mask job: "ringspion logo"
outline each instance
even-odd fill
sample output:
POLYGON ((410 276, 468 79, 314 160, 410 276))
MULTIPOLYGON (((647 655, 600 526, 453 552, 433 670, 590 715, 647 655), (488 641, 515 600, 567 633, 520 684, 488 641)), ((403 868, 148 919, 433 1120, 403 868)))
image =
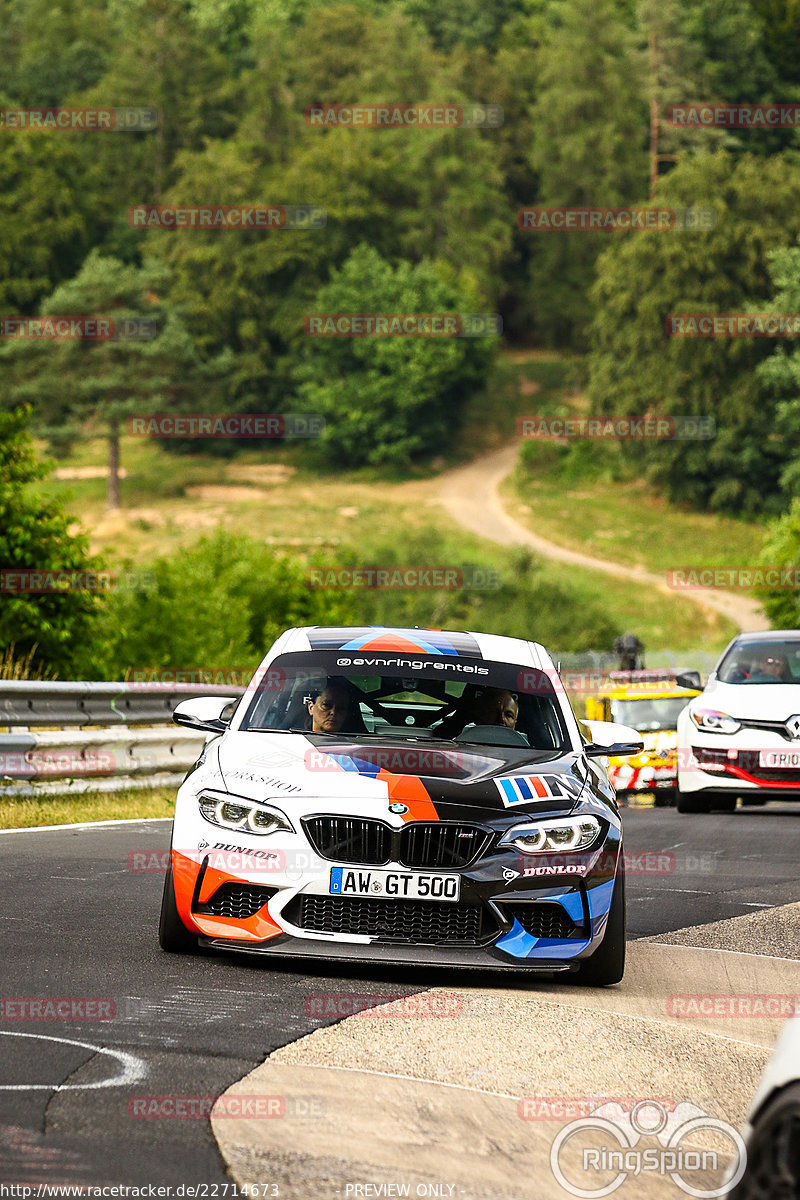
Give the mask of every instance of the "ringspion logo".
POLYGON ((552 1142, 550 1164, 554 1177, 565 1191, 581 1200, 614 1194, 629 1178, 668 1177, 682 1191, 693 1197, 722 1198, 740 1181, 746 1168, 747 1154, 743 1139, 734 1127, 689 1101, 668 1105, 656 1099, 642 1099, 628 1111, 624 1105, 614 1101, 601 1104, 590 1113, 566 1124, 552 1142), (714 1149, 705 1149, 710 1135, 714 1149))

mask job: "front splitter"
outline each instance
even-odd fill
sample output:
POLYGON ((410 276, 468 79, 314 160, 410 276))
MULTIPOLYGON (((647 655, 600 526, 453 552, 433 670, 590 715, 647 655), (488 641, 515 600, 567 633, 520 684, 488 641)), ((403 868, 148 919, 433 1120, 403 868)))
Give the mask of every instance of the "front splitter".
POLYGON ((388 944, 375 944, 361 945, 337 942, 315 941, 311 943, 295 939, 257 945, 223 939, 199 937, 200 945, 216 950, 282 958, 317 960, 321 959, 356 963, 375 963, 414 966, 458 968, 547 974, 573 972, 578 968, 578 961, 517 959, 502 955, 491 947, 467 947, 411 946, 388 944))

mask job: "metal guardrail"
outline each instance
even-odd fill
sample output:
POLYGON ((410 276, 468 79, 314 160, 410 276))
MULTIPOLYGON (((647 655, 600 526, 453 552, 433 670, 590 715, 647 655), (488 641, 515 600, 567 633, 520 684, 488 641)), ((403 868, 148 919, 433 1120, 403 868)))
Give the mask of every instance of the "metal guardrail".
POLYGON ((201 752, 207 735, 172 725, 172 711, 180 701, 196 696, 244 694, 241 686, 191 684, 0 681, 0 725, 8 729, 0 734, 0 794, 31 795, 178 784, 201 752))
POLYGON ((0 726, 61 726, 118 725, 169 723, 173 709, 181 701, 194 696, 213 695, 241 695, 244 690, 241 686, 161 683, 4 681, 0 679, 0 726))

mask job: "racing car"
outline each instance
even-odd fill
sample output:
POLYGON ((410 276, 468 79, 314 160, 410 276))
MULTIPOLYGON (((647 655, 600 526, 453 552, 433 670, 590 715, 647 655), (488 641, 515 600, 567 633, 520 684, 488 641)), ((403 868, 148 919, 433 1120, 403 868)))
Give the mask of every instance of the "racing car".
POLYGON ((178 792, 160 922, 160 945, 167 952, 190 953, 201 947, 274 957, 419 964, 568 973, 591 985, 614 984, 622 978, 625 959, 625 886, 620 815, 606 769, 606 756, 641 752, 643 744, 636 730, 609 722, 577 722, 552 659, 538 643, 493 635, 423 629, 306 627, 288 630, 277 639, 240 698, 209 696, 184 701, 173 710, 176 723, 211 734, 178 792))
POLYGON ((677 792, 677 726, 678 716, 690 699, 699 694, 700 688, 688 688, 665 682, 656 683, 643 679, 615 687, 595 697, 587 697, 585 704, 586 716, 607 719, 630 725, 638 730, 644 741, 644 753, 633 758, 612 758, 609 764, 609 777, 621 801, 633 794, 653 792, 655 807, 664 807, 675 803, 677 792))

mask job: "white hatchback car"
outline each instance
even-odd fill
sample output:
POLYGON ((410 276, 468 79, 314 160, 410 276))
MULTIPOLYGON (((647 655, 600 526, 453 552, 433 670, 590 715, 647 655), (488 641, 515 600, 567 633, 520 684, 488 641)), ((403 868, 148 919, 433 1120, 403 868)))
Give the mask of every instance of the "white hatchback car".
POLYGON ((739 796, 744 804, 763 805, 770 799, 800 800, 800 629, 741 634, 730 643, 710 676, 703 692, 691 700, 678 719, 678 810, 683 813, 710 812, 713 808, 732 812, 739 796))

